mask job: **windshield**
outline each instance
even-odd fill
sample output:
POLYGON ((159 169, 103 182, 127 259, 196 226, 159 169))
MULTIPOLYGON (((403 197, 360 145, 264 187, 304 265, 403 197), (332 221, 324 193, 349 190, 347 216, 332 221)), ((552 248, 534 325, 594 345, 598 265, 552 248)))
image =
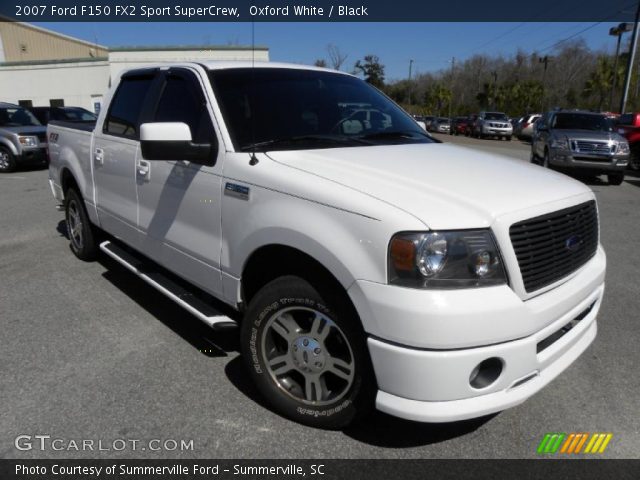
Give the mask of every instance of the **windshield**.
POLYGON ((210 79, 236 151, 254 149, 259 151, 293 149, 323 148, 404 143, 435 143, 410 116, 380 92, 363 81, 347 75, 321 71, 278 68, 237 68, 211 71, 210 79))
POLYGON ((591 114, 567 113, 559 113, 554 116, 552 127, 554 129, 577 130, 606 131, 612 131, 612 122, 603 115, 591 114))
POLYGON ((487 112, 485 115, 485 119, 490 120, 501 120, 508 121, 508 117, 504 113, 494 112, 487 112))
POLYGON ((65 119, 69 121, 82 122, 91 122, 96 121, 96 117, 93 113, 81 108, 77 108, 69 107, 61 110, 62 115, 65 119))
POLYGON ((0 126, 5 127, 35 126, 40 126, 41 124, 32 113, 25 109, 20 107, 10 107, 6 108, 0 108, 0 126))

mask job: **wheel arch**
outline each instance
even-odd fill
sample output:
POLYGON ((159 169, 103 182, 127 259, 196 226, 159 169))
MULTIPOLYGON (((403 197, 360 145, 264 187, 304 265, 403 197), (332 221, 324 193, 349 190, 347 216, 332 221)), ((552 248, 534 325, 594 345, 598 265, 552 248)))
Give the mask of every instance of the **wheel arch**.
POLYGON ((79 185, 74 175, 71 171, 71 169, 67 167, 62 167, 60 174, 60 183, 63 193, 66 198, 66 193, 69 188, 75 188, 79 191, 77 192, 82 196, 79 185))
POLYGON ((309 254, 293 246, 282 244, 268 244, 255 249, 249 256, 243 265, 240 284, 240 294, 243 304, 248 304, 258 291, 269 282, 285 275, 293 275, 301 277, 329 298, 335 298, 342 302, 358 320, 363 325, 355 306, 347 293, 348 286, 322 262, 309 254))
POLYGON ((19 154, 18 150, 15 144, 9 140, 10 139, 4 137, 0 137, 0 147, 4 147, 10 151, 14 156, 18 156, 19 154))

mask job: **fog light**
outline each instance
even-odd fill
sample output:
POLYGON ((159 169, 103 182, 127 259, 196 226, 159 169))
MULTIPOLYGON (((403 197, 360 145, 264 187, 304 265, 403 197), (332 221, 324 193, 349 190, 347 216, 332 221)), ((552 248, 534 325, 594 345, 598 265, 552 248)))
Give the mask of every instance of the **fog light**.
POLYGON ((469 380, 471 387, 478 389, 486 388, 495 382, 501 374, 503 369, 504 364, 503 360, 497 357, 493 357, 483 361, 476 366, 471 373, 469 380))

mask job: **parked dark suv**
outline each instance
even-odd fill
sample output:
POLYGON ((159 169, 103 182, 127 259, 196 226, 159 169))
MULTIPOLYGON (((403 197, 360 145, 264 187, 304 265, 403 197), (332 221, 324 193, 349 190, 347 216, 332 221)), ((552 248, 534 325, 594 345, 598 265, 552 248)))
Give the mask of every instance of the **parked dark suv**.
POLYGON ((610 184, 619 185, 624 179, 624 171, 628 164, 630 151, 628 142, 614 130, 612 121, 602 114, 590 112, 558 110, 545 113, 536 123, 532 139, 531 162, 543 165, 548 168, 555 168, 561 170, 571 170, 590 175, 606 174, 610 184))
POLYGON ((95 122, 97 118, 95 114, 81 107, 45 107, 31 107, 30 110, 38 119, 43 125, 47 125, 52 120, 71 122, 84 122, 91 123, 95 122))

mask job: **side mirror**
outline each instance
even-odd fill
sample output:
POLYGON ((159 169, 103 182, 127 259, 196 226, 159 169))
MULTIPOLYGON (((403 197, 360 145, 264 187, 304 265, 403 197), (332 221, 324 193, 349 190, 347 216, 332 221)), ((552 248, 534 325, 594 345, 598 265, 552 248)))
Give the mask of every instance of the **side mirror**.
POLYGON ((147 160, 185 160, 212 166, 216 160, 216 150, 213 144, 193 144, 191 133, 188 125, 181 122, 159 122, 157 123, 145 123, 140 126, 140 138, 142 157, 147 160))

